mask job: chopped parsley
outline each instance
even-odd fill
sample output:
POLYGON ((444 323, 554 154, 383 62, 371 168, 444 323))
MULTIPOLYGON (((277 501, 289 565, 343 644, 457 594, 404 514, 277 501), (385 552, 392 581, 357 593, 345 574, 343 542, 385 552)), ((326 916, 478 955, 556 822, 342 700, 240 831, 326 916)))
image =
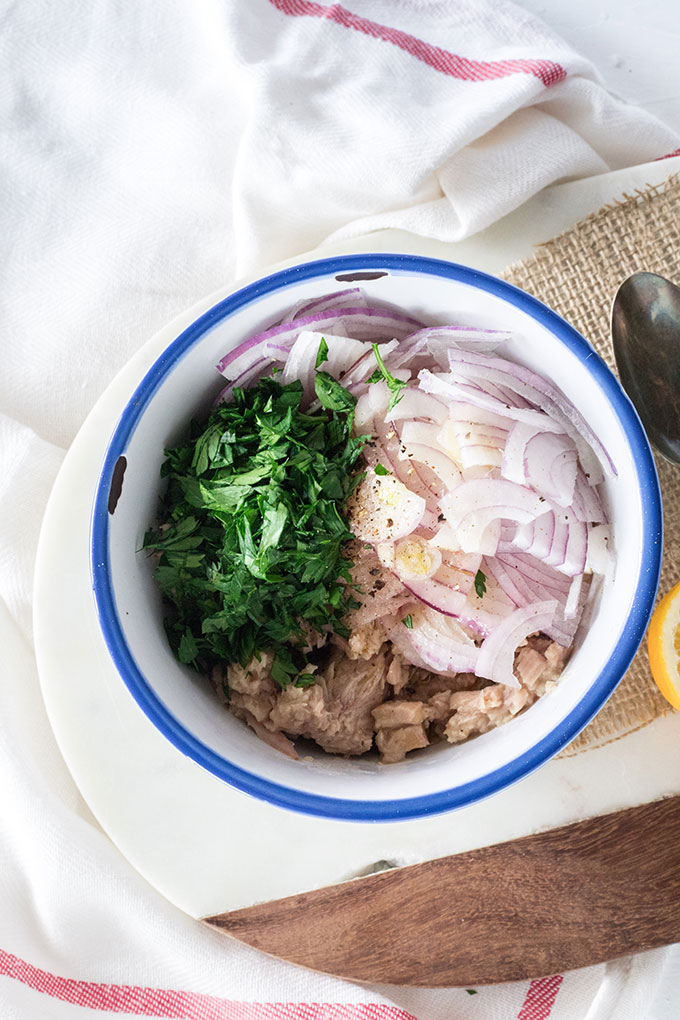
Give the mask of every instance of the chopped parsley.
POLYGON ((480 598, 486 593, 486 575, 480 570, 478 570, 475 575, 474 581, 474 585, 477 596, 480 598))
POLYGON ((315 366, 317 370, 322 364, 328 360, 329 349, 325 337, 322 337, 320 343, 316 358, 315 366))
POLYGON ((466 989, 467 994, 469 995, 473 995, 477 994, 477 990, 475 989, 466 989))
POLYGON ((329 627, 344 637, 349 635, 341 619, 352 606, 351 566, 344 549, 352 535, 344 515, 344 505, 359 479, 356 468, 366 437, 352 437, 354 398, 328 373, 316 372, 316 391, 324 409, 312 414, 300 410, 303 386, 297 381, 284 386, 271 377, 260 380, 251 390, 235 389, 232 403, 215 406, 204 424, 191 423, 190 439, 168 450, 161 474, 168 481, 156 526, 145 535, 144 547, 158 554, 155 575, 166 602, 165 628, 177 659, 205 672, 218 664, 239 663, 244 666, 261 651, 274 650, 272 675, 281 687, 313 683, 303 651, 308 631, 329 627))
POLYGON ((353 413, 356 402, 356 398, 336 380, 333 376, 326 372, 317 370, 315 374, 315 391, 317 397, 324 408, 348 414, 353 413))
POLYGON ((387 469, 383 465, 379 463, 375 465, 374 470, 375 474, 382 476, 390 475, 392 473, 387 469))
POLYGON ((413 619, 411 614, 409 614, 402 619, 402 623, 409 629, 413 629, 413 619))
POLYGON ((368 383, 374 383, 383 380, 386 382, 390 395, 388 406, 388 411, 391 411, 402 398, 404 389, 408 384, 404 381, 396 379, 389 371, 385 365, 377 343, 373 343, 372 346, 378 367, 372 375, 367 380, 368 383))

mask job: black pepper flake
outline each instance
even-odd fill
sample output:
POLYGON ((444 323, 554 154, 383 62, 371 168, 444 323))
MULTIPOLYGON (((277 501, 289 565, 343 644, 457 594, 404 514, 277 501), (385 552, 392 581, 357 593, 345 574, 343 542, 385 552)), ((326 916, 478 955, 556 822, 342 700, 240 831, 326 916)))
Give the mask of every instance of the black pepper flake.
POLYGON ((378 591, 382 590, 385 586, 386 582, 381 579, 377 579, 375 582, 375 589, 378 591))
POLYGON ((376 576, 380 574, 380 569, 378 568, 374 568, 369 571, 369 572, 371 576, 376 576))
POLYGON ((389 527, 393 527, 394 523, 393 519, 392 518, 388 518, 387 521, 387 526, 389 527))

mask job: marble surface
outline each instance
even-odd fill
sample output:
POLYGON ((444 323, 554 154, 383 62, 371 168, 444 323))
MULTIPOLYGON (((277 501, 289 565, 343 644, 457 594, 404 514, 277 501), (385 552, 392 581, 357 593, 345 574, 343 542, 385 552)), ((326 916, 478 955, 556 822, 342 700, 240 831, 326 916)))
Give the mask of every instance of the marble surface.
POLYGON ((522 0, 521 6, 538 16, 597 67, 608 89, 625 100, 644 107, 680 133, 680 75, 678 71, 678 49, 680 42, 680 7, 676 0, 619 0, 614 4, 599 0, 522 0))
MULTIPOLYGON (((382 859, 407 864, 489 844, 680 791, 680 715, 674 713, 616 743, 572 758, 555 760, 521 782, 486 801, 434 819, 376 825, 322 821, 274 808, 236 792, 183 756, 157 732, 131 698, 110 661, 97 625, 89 582, 87 535, 92 494, 107 437, 130 391, 164 345, 221 295, 212 295, 153 338, 113 382, 91 414, 68 455, 48 507, 38 555, 35 627, 40 678, 48 711, 60 748, 87 802, 104 829, 139 872, 166 897, 193 916, 198 917, 346 879, 382 859), (66 595, 62 586, 55 599, 55 580, 67 571, 72 580, 66 595), (272 858, 288 861, 286 869, 270 867, 272 858)), ((457 245, 436 244, 389 231, 323 251, 402 250, 447 257, 494 272, 625 189, 660 180, 680 164, 679 159, 549 188, 523 208, 474 238, 457 245)))

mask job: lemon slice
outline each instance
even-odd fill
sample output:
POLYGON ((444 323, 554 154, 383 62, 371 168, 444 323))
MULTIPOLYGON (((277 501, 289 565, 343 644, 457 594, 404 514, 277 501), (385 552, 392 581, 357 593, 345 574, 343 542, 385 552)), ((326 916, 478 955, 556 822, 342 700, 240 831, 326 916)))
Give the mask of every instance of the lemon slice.
POLYGON ((680 710, 680 582, 666 594, 656 608, 652 616, 648 632, 648 648, 651 671, 659 690, 673 707, 680 710))

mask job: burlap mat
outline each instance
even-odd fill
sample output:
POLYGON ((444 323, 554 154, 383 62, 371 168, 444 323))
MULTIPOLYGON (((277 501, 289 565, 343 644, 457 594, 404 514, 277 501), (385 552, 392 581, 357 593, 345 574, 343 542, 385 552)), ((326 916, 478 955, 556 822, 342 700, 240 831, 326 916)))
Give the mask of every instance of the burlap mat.
MULTIPOLYGON (((616 289, 626 277, 638 270, 657 272, 680 284, 680 183, 676 175, 660 186, 651 186, 604 207, 561 235, 540 246, 534 256, 507 269, 504 278, 537 297, 559 313, 584 335, 613 370, 615 366, 610 337, 610 309, 616 289)), ((587 728, 561 754, 570 755, 611 742, 650 723, 653 719, 672 710, 656 689, 650 675, 645 641, 629 670, 608 702, 587 728)), ((663 496, 665 536, 660 596, 680 578, 680 469, 656 457, 663 496)))

